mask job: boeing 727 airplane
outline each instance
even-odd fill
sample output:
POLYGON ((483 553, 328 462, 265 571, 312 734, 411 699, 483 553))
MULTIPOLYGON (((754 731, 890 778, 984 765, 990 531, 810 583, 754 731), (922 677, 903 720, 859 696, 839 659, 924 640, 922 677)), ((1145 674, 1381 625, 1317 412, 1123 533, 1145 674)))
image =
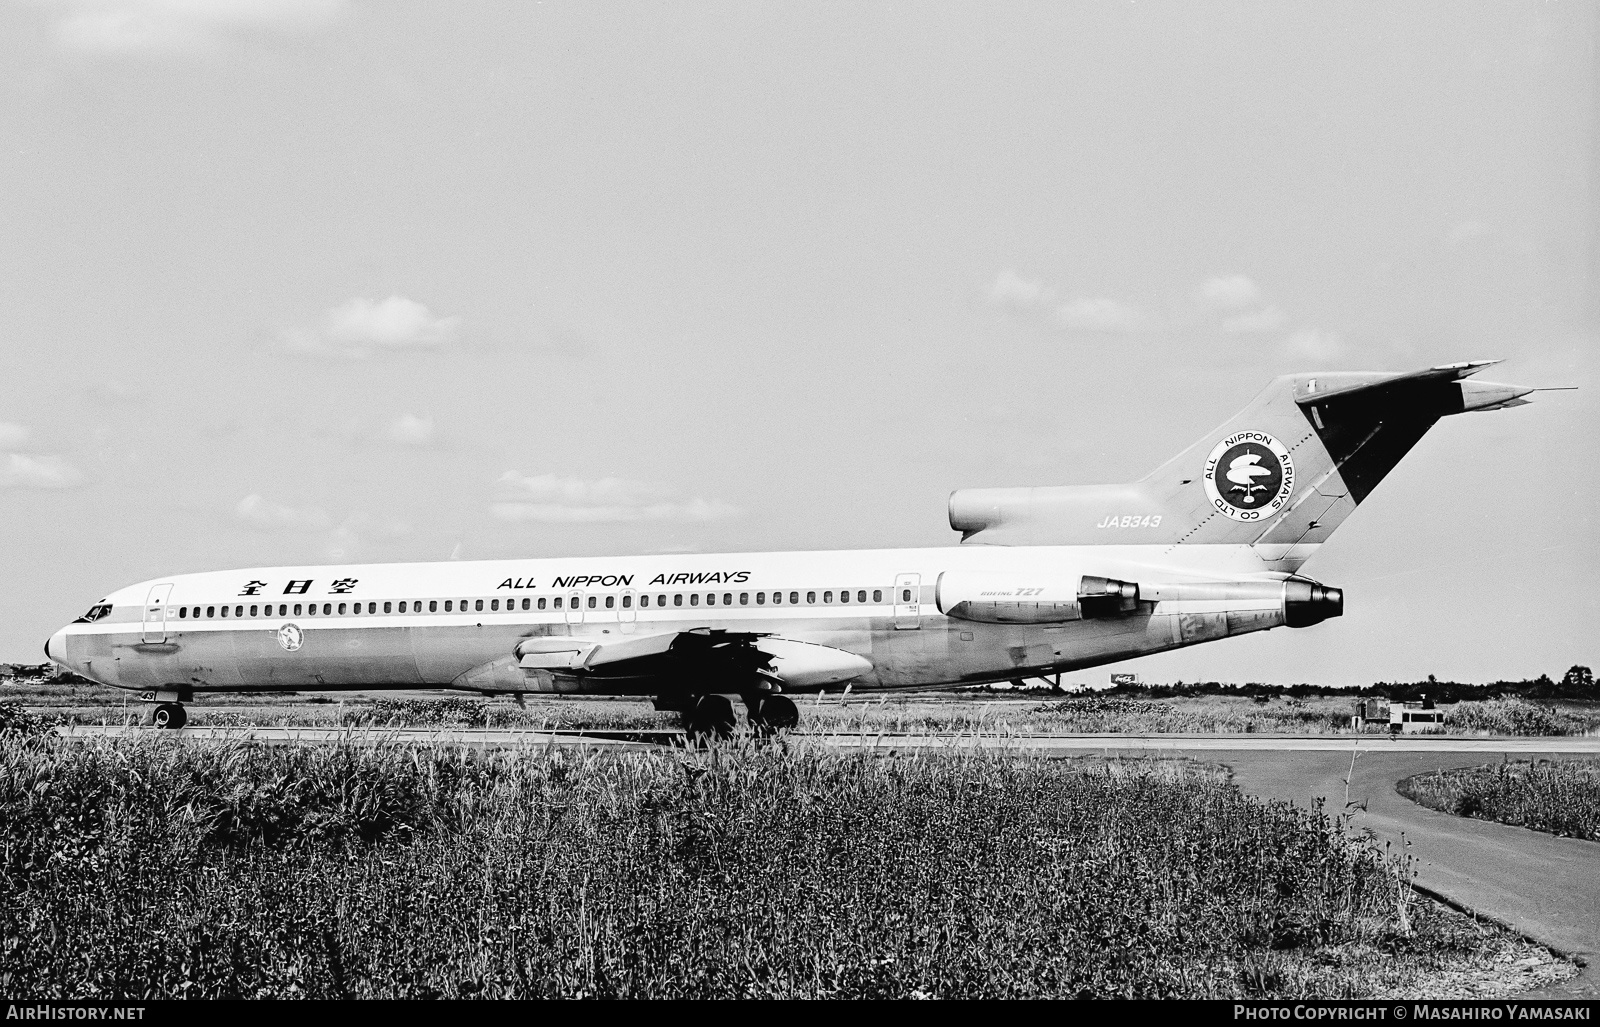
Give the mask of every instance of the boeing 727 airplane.
POLYGON ((119 589, 48 639, 47 657, 96 682, 142 692, 159 727, 182 728, 186 702, 202 691, 445 688, 488 694, 581 693, 653 697, 660 708, 679 711, 693 734, 726 734, 737 722, 730 696, 743 701, 752 727, 780 731, 799 722, 793 694, 850 684, 855 690, 946 687, 1056 674, 1284 625, 1302 629, 1343 613, 1343 592, 1297 573, 1305 562, 1435 422, 1445 415, 1520 406, 1531 389, 1467 380, 1492 361, 1473 361, 1408 373, 1301 374, 1278 378, 1236 415, 1138 482, 1120 485, 958 490, 950 496, 949 519, 962 544, 943 548, 255 568, 168 576, 119 589))

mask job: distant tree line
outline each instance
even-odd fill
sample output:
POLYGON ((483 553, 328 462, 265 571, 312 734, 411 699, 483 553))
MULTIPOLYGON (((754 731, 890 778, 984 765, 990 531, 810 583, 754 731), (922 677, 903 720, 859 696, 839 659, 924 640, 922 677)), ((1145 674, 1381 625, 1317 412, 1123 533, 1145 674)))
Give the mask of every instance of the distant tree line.
POLYGON ((1397 701, 1416 702, 1425 695, 1431 700, 1448 703, 1511 696, 1533 699, 1600 699, 1591 668, 1574 664, 1557 683, 1544 673, 1533 679, 1497 681, 1479 684, 1439 680, 1432 674, 1423 682, 1379 682, 1357 689, 1302 683, 1285 686, 1254 682, 1241 685, 1211 681, 1164 684, 1141 683, 1119 685, 1095 694, 1141 696, 1150 698, 1213 695, 1271 698, 1284 696, 1298 698, 1317 696, 1379 697, 1397 701))

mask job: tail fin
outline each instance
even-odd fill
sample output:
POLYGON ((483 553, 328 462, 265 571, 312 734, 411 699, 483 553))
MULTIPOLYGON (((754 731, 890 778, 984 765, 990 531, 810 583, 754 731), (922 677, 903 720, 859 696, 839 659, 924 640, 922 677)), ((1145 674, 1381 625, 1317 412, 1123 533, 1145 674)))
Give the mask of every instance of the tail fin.
POLYGON ((1475 361, 1436 367, 1408 374, 1368 373, 1301 374, 1277 378, 1240 412, 1142 480, 1128 485, 959 490, 950 497, 950 522, 966 542, 1003 545, 1196 544, 1253 545, 1266 564, 1292 572, 1326 539, 1441 416, 1467 411, 1500 409, 1523 404, 1530 389, 1463 380, 1496 361, 1475 361))

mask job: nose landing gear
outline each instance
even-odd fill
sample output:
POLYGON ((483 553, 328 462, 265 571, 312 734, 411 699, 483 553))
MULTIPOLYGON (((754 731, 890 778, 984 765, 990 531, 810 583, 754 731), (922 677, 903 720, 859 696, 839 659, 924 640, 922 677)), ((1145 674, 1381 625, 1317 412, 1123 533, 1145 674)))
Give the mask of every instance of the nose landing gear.
POLYGON ((151 715, 150 724, 157 729, 182 729, 187 722, 187 714, 183 703, 192 699, 192 692, 187 689, 164 688, 138 694, 139 702, 156 703, 151 715))
POLYGON ((184 727, 187 721, 187 714, 184 706, 179 703, 171 702, 164 702, 157 705, 152 716, 152 725, 158 729, 180 729, 184 727))

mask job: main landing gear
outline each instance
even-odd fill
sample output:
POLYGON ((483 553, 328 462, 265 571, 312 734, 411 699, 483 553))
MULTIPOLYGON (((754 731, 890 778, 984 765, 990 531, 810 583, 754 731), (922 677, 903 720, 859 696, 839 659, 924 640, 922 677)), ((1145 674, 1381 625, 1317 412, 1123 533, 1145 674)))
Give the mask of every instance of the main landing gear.
MULTIPOLYGON (((714 739, 726 739, 732 736, 738 723, 733 704, 725 695, 710 694, 689 698, 683 708, 683 725, 691 744, 703 744, 714 739)), ((784 695, 771 693, 755 693, 741 696, 747 712, 747 722, 752 732, 759 736, 769 736, 798 727, 800 713, 793 700, 784 695)))
POLYGON ((683 717, 684 727, 692 742, 701 743, 714 739, 725 739, 731 736, 737 723, 732 703, 724 695, 710 694, 693 698, 683 717))
POLYGON ((785 695, 766 693, 744 697, 748 720, 753 729, 762 735, 795 729, 799 722, 799 711, 794 702, 785 695))

